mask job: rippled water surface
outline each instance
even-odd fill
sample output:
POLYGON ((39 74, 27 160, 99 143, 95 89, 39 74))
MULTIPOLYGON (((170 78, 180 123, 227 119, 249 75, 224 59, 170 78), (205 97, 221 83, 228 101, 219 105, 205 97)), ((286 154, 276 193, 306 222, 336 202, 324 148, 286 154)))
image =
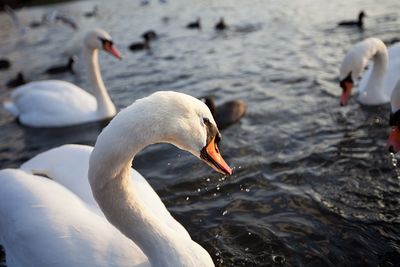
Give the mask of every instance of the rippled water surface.
MULTIPOLYGON (((123 108, 137 99, 159 90, 175 90, 197 96, 214 95, 218 103, 240 98, 248 104, 247 115, 241 122, 223 131, 222 152, 228 163, 235 167, 234 175, 224 179, 192 156, 169 145, 158 145, 147 148, 134 161, 134 167, 143 174, 160 195, 173 215, 186 227, 193 238, 208 250, 217 266, 400 266, 400 180, 385 148, 388 129, 389 106, 363 107, 352 98, 348 107, 339 107, 338 65, 351 44, 370 36, 390 40, 400 36, 400 2, 396 0, 381 1, 317 0, 248 1, 208 0, 201 1, 171 0, 165 5, 153 0, 148 6, 140 6, 138 1, 127 1, 74 2, 53 6, 30 8, 17 11, 22 23, 39 20, 44 12, 56 9, 76 18, 81 30, 76 32, 60 24, 30 30, 24 35, 19 35, 6 14, 0 13, 0 57, 8 56, 13 62, 12 70, 0 72, 0 100, 6 99, 10 91, 2 85, 20 69, 30 81, 54 78, 72 81, 84 88, 91 88, 83 76, 62 75, 49 77, 42 71, 79 51, 80 40, 86 31, 95 27, 102 27, 110 33, 125 58, 120 62, 103 53, 100 58, 103 77, 116 106, 123 108), (140 33, 152 28, 161 35, 149 52, 132 53, 127 48, 130 43, 140 39, 140 33), (362 8, 368 13, 365 30, 336 28, 338 20, 354 18, 362 8), (183 27, 199 15, 203 24, 202 31, 188 30, 183 27), (215 32, 213 26, 222 15, 231 28, 222 33, 215 32), (83 14, 95 5, 99 6, 99 17, 86 19, 83 14)), ((59 130, 28 129, 18 124, 0 109, 0 168, 15 167, 40 152, 65 143, 93 144, 103 125, 93 124, 59 130)))

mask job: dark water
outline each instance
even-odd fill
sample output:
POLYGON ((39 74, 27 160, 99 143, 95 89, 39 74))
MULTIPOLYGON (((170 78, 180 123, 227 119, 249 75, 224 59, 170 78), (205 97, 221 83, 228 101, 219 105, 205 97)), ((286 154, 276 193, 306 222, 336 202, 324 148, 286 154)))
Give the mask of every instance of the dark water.
MULTIPOLYGON (((248 103, 248 114, 240 123, 224 131, 221 150, 226 159, 235 169, 234 176, 224 179, 193 157, 168 145, 159 145, 147 148, 135 159, 134 166, 145 176, 160 195, 172 213, 188 230, 192 237, 208 250, 217 266, 400 266, 400 180, 385 148, 387 135, 389 106, 362 107, 353 98, 348 107, 339 107, 338 67, 346 50, 355 42, 371 36, 389 40, 400 36, 400 2, 396 0, 380 1, 319 0, 279 1, 210 1, 171 0, 165 5, 153 0, 150 5, 141 8, 136 1, 76 2, 56 6, 26 9, 18 13, 23 21, 38 20, 45 11, 57 9, 77 18, 81 31, 75 32, 64 26, 58 25, 30 30, 25 36, 19 36, 6 15, 0 14, 0 56, 10 57, 15 63, 10 71, 0 73, 0 81, 4 81, 22 69, 30 80, 48 79, 42 72, 56 61, 60 62, 79 48, 79 41, 86 30, 99 26, 110 32, 125 58, 121 63, 106 55, 101 56, 102 73, 114 102, 120 108, 157 90, 175 90, 197 96, 214 95, 219 103, 234 99, 242 99, 248 103), (139 40, 140 33, 153 28, 163 36, 152 44, 151 52, 131 53, 127 48, 130 43, 139 40), (335 28, 337 20, 355 18, 361 8, 367 11, 365 31, 335 28), (216 33, 212 27, 222 15, 231 27, 226 32, 216 33), (184 25, 201 15, 203 26, 201 31, 185 30, 184 25), (99 7, 99 17, 87 19, 81 15, 90 10, 96 3, 99 7)), ((17 124, 1 109, 0 126, 0 168, 15 167, 40 152, 65 143, 93 144, 102 126, 95 124, 56 131, 27 129, 17 124)), ((57 78, 72 81, 87 89, 89 83, 81 78, 61 75, 57 78)), ((5 99, 10 90, 1 87, 0 98, 5 99)))

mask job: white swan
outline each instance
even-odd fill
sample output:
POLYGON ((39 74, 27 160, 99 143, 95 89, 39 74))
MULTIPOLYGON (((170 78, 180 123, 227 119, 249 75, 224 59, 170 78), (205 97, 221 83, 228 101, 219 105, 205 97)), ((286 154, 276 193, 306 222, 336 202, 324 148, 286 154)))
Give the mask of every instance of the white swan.
POLYGON ((153 267, 214 266, 212 259, 205 249, 192 240, 184 228, 173 219, 157 195, 143 177, 131 168, 132 159, 141 149, 153 143, 168 142, 190 152, 223 174, 231 174, 231 170, 220 155, 217 145, 220 135, 209 109, 199 100, 184 94, 173 92, 158 92, 133 104, 120 112, 100 134, 94 148, 78 145, 65 145, 40 154, 21 166, 21 169, 6 169, 0 171, 0 243, 5 247, 7 267, 23 266, 62 267, 78 266, 153 267), (89 191, 89 181, 94 196, 101 210, 101 212, 89 191))
POLYGON ((384 43, 380 40, 376 38, 367 38, 353 46, 347 53, 340 67, 340 85, 343 90, 341 97, 341 105, 346 105, 351 93, 352 88, 354 83, 359 77, 367 65, 369 60, 373 59, 373 66, 366 71, 359 83, 358 90, 359 91, 358 100, 361 104, 370 105, 377 105, 389 103, 391 94, 399 77, 400 61, 400 43, 396 43, 387 49, 384 43))
POLYGON ((51 80, 31 82, 19 87, 11 93, 11 100, 4 103, 4 108, 17 117, 22 124, 32 127, 58 127, 67 126, 95 121, 111 118, 116 114, 116 109, 104 85, 100 72, 98 61, 98 49, 102 49, 116 57, 121 59, 120 53, 115 48, 109 34, 102 29, 97 29, 90 32, 85 36, 83 44, 83 54, 87 65, 89 77, 94 87, 94 96, 71 83, 58 80, 51 80))

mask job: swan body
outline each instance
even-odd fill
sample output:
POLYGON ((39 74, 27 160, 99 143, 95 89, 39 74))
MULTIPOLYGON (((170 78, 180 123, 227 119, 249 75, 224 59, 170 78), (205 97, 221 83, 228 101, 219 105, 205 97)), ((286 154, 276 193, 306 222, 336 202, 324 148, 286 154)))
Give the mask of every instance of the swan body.
POLYGON ((358 90, 359 91, 358 100, 361 104, 370 105, 377 105, 389 103, 391 94, 399 77, 398 70, 400 67, 400 43, 394 44, 387 49, 384 43, 380 40, 376 38, 368 38, 356 44, 348 51, 340 67, 340 79, 343 90, 342 99, 342 104, 345 105, 349 97, 354 83, 361 74, 367 65, 369 60, 372 59, 373 64, 365 73, 359 83, 358 90))
POLYGON ((71 83, 57 80, 51 80, 32 82, 17 88, 12 93, 9 101, 4 102, 5 109, 18 118, 21 123, 27 126, 34 127, 61 127, 101 120, 113 117, 116 113, 116 109, 109 96, 102 80, 98 63, 98 49, 104 50, 120 59, 120 55, 113 45, 111 38, 104 30, 97 29, 88 33, 85 38, 83 47, 85 59, 87 64, 89 77, 94 87, 94 96, 71 83))
POLYGON ((133 104, 120 112, 100 134, 94 148, 81 145, 65 145, 40 154, 25 163, 18 169, 5 169, 0 172, 0 244, 5 247, 7 266, 11 267, 34 266, 55 267, 80 266, 181 267, 214 266, 211 258, 207 251, 191 239, 188 233, 170 214, 152 188, 140 174, 131 168, 131 163, 136 153, 148 145, 160 142, 169 142, 192 153, 221 173, 230 174, 231 170, 222 158, 217 147, 220 135, 210 112, 204 103, 190 96, 173 92, 158 92, 133 104))

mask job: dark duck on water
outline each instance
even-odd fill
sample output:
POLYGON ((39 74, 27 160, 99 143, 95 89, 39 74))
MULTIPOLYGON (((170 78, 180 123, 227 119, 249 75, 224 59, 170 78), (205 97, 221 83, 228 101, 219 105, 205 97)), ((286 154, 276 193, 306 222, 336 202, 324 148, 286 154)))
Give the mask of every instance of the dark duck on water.
POLYGON ((349 27, 356 27, 363 28, 364 24, 363 19, 364 21, 364 17, 366 17, 366 13, 364 11, 360 11, 360 12, 358 16, 358 20, 343 21, 338 23, 338 26, 349 27))

